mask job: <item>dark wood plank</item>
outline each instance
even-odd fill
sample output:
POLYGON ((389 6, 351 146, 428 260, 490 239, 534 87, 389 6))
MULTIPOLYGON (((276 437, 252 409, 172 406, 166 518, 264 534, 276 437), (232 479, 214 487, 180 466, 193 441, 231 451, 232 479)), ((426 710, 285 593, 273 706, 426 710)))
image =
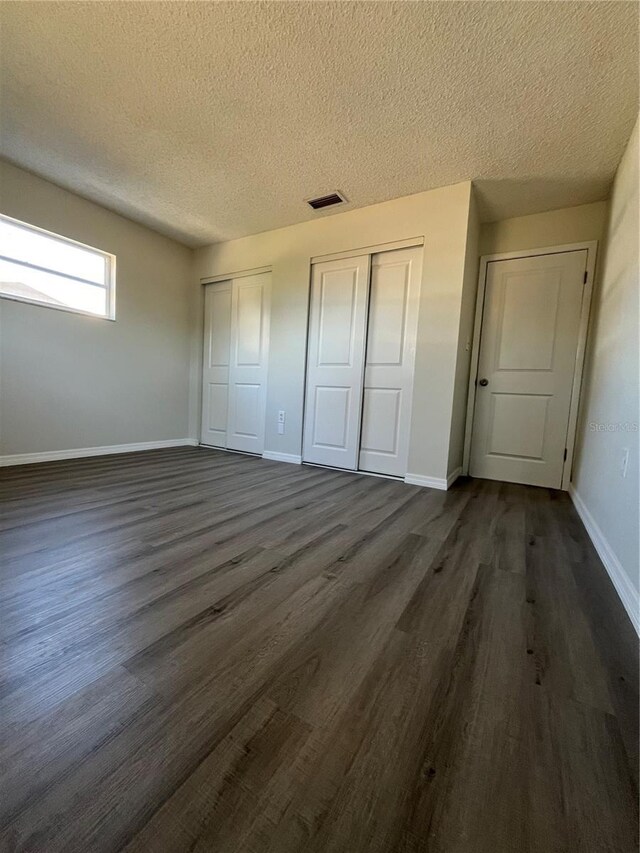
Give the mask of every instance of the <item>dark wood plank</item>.
POLYGON ((567 853, 630 853, 637 848, 638 640, 566 494, 490 481, 461 480, 447 493, 386 480, 197 448, 182 448, 4 469, 0 484, 2 570, 0 706, 0 847, 8 851, 184 851, 346 853, 567 853))

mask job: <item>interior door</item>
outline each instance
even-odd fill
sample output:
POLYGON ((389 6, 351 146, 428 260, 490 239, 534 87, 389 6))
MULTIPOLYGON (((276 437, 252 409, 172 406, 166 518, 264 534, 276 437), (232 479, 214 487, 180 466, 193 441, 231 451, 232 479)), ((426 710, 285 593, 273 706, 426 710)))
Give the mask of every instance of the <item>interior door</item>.
POLYGON ((242 277, 232 280, 230 351, 229 372, 229 393, 226 446, 231 449, 260 454, 264 451, 265 420, 269 340, 271 273, 264 273, 242 277))
POLYGON ((422 264, 422 248, 416 247, 377 254, 372 257, 371 284, 364 381, 363 414, 359 464, 361 470, 403 477, 407 471, 407 465, 419 299, 422 264))
POLYGON ((489 262, 487 272, 470 461, 471 476, 557 488, 561 486, 587 257, 586 249, 518 259, 489 262))
POLYGON ((205 290, 202 407, 201 440, 202 444, 226 448, 227 434, 231 321, 232 281, 225 281, 220 283, 206 285, 205 290))
POLYGON ((365 255, 343 260, 314 264, 312 268, 311 297, 303 449, 304 461, 356 470, 358 461, 363 384, 365 339, 369 285, 370 257, 365 255))

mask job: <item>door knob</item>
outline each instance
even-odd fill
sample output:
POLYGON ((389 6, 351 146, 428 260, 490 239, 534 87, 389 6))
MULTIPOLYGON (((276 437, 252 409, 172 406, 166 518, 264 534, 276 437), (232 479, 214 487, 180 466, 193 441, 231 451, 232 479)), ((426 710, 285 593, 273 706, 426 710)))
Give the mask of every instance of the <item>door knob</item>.
POLYGON ((484 378, 483 378, 479 380, 479 385, 484 387, 488 385, 489 383, 488 379, 484 378))

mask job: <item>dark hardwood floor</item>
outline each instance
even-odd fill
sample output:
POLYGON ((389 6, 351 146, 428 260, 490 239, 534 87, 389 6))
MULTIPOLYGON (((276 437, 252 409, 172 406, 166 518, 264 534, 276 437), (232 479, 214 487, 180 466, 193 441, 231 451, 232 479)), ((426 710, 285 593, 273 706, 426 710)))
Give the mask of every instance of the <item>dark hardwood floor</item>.
POLYGON ((447 493, 342 472, 289 465, 195 447, 4 469, 2 473, 2 648, 0 780, 2 851, 179 851, 347 853, 524 853, 631 853, 637 849, 638 639, 565 493, 485 481, 461 481, 447 493))

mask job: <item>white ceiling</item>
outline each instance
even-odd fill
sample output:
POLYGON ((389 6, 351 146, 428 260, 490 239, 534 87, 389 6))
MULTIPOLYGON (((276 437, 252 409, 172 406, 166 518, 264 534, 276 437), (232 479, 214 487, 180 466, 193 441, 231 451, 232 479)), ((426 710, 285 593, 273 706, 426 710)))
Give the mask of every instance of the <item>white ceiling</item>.
POLYGON ((219 241, 330 214, 310 212, 303 199, 337 189, 345 192, 352 208, 468 179, 476 179, 485 221, 605 198, 638 110, 638 6, 636 2, 258 2, 97 2, 81 3, 2 2, 1 151, 11 161, 189 245, 219 241))

